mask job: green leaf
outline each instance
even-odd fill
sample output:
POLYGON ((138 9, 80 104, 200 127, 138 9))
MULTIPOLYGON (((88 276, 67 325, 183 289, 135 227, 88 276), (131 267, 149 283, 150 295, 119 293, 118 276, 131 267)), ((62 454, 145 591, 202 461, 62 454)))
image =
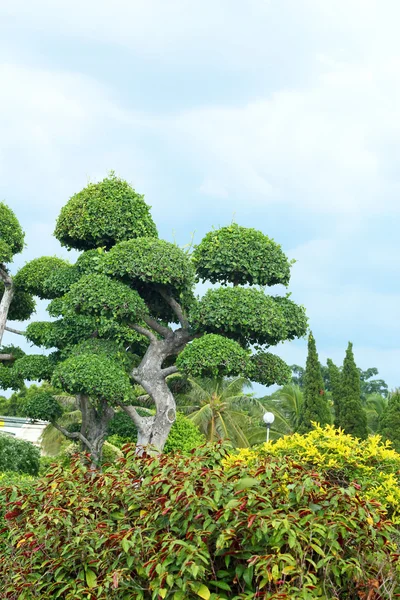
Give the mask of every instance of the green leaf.
POLYGON ((252 487, 254 487, 260 484, 259 480, 249 477, 245 477, 247 478, 240 479, 234 486, 237 491, 246 489, 252 487))
POLYGON ((91 569, 87 569, 86 572, 86 580, 88 587, 92 589, 93 588, 97 585, 97 577, 95 573, 91 569))
POLYGON ((211 595, 210 590, 206 586, 202 584, 197 588, 196 592, 198 596, 205 600, 209 600, 209 599, 211 595))

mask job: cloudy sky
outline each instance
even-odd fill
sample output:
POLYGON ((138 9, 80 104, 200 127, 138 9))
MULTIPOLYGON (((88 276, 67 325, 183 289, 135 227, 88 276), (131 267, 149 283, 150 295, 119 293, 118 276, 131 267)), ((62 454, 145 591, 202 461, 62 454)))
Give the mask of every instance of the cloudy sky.
MULTIPOLYGON (((289 257, 298 260, 292 269, 291 297, 306 307, 322 361, 329 357, 341 364, 348 341, 353 341, 357 364, 364 369, 375 365, 390 387, 400 386, 400 168, 400 39, 398 35, 400 4, 393 0, 110 0, 16 0, 0 3, 0 197, 14 209, 26 232, 27 250, 15 261, 15 269, 29 259, 45 254, 66 255, 52 235, 58 211, 71 195, 113 169, 147 197, 162 236, 186 245, 193 233, 197 242, 212 227, 232 222, 258 228, 281 244, 289 257)), ((306 346, 303 340, 279 346, 278 353, 290 363, 305 364, 306 346)))

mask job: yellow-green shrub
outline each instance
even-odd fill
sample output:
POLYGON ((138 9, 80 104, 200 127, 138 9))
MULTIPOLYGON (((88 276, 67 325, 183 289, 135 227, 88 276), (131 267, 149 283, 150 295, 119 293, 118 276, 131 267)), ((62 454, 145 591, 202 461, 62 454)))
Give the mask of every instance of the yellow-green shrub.
POLYGON ((361 487, 361 493, 368 499, 375 499, 382 503, 395 523, 400 524, 400 454, 393 450, 389 442, 383 442, 379 435, 370 436, 365 441, 355 438, 332 426, 323 427, 316 425, 312 431, 305 435, 295 434, 282 437, 275 442, 266 443, 256 448, 245 448, 232 455, 224 461, 225 467, 244 462, 250 467, 254 464, 259 463, 259 459, 270 455, 281 456, 288 456, 300 462, 325 473, 330 480, 344 487, 353 482, 361 487))

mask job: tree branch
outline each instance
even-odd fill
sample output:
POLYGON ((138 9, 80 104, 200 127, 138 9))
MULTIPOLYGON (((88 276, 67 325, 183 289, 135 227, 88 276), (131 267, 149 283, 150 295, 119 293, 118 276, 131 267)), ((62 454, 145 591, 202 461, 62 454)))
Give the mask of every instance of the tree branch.
POLYGON ((70 432, 66 429, 54 421, 50 423, 59 431, 64 435, 69 438, 72 439, 78 439, 85 444, 89 451, 91 447, 91 446, 89 442, 86 437, 79 432, 70 432))
POLYGON ((166 337, 173 332, 172 331, 169 327, 166 327, 162 325, 154 319, 153 318, 148 316, 144 316, 143 319, 148 326, 155 331, 165 338, 166 337))
POLYGON ((5 330, 10 332, 13 333, 20 335, 25 335, 25 332, 7 326, 6 325, 5 330))
POLYGON ((186 329, 190 326, 187 318, 184 313, 180 304, 171 296, 164 290, 158 286, 157 290, 163 298, 171 308, 177 317, 182 327, 186 329))
POLYGON ((14 360, 14 356, 11 354, 0 354, 0 361, 14 360))
POLYGON ((118 403, 119 405, 128 415, 134 422, 136 426, 140 429, 142 428, 142 418, 137 411, 132 405, 125 405, 121 403, 118 403))
POLYGON ((179 372, 178 368, 174 365, 169 367, 168 367, 161 370, 161 373, 163 377, 167 377, 168 376, 179 372))
POLYGON ((151 341, 149 342, 156 342, 157 340, 156 336, 149 330, 145 328, 138 325, 130 325, 131 328, 140 334, 145 336, 146 337, 151 341))

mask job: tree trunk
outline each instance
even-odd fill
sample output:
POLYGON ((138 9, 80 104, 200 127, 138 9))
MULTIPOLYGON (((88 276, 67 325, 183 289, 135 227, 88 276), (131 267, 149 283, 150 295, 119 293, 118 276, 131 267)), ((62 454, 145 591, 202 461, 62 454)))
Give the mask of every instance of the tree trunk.
POLYGON ((92 463, 92 468, 97 469, 101 466, 102 451, 109 424, 114 415, 114 409, 108 405, 107 400, 97 401, 97 406, 92 405, 87 396, 81 395, 78 398, 79 407, 82 413, 82 420, 81 435, 82 449, 90 452, 92 463))
POLYGON ((4 283, 4 293, 0 303, 0 344, 1 346, 3 336, 7 321, 9 309, 14 295, 14 288, 12 279, 0 268, 0 276, 4 283))
POLYGON ((138 454, 142 453, 144 447, 149 447, 148 451, 158 453, 162 451, 172 426, 176 418, 176 405, 174 397, 166 382, 166 377, 172 369, 163 369, 162 365, 166 358, 172 355, 176 355, 192 338, 186 329, 179 329, 161 340, 152 341, 140 365, 132 373, 132 378, 145 389, 154 402, 156 410, 155 417, 148 418, 139 417, 132 407, 124 407, 125 412, 131 416, 138 429, 138 454))

